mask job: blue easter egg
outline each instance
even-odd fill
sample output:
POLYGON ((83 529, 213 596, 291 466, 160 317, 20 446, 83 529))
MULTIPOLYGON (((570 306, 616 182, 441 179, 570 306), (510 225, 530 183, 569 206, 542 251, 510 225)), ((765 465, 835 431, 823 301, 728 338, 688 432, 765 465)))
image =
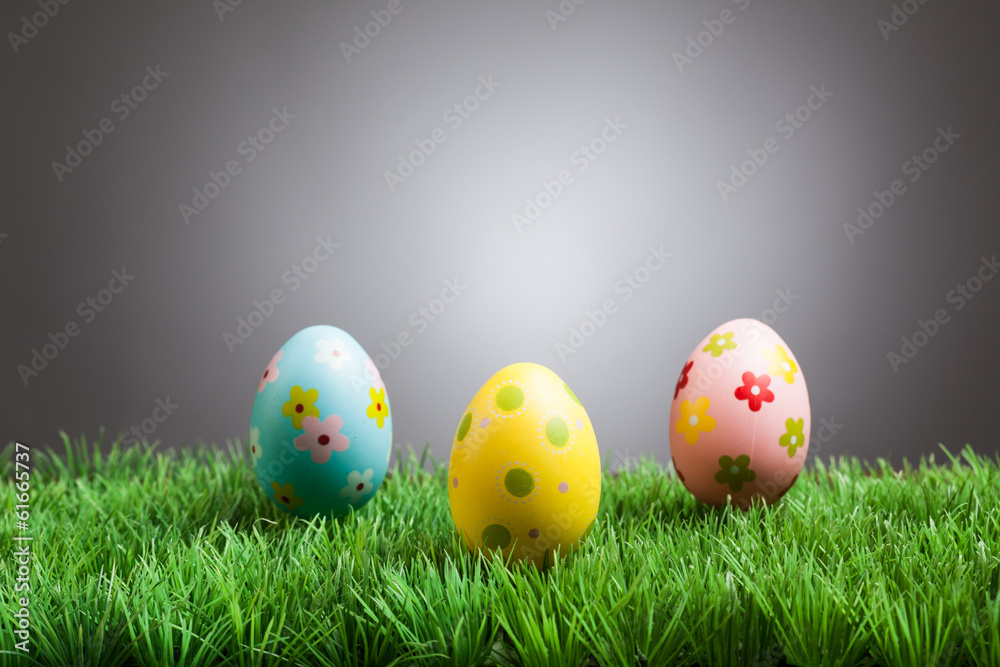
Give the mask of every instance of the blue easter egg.
POLYGON ((391 453, 392 429, 390 406, 378 368, 357 341, 346 332, 334 326, 316 325, 299 331, 280 348, 260 376, 251 416, 250 443, 251 462, 264 493, 287 512, 307 519, 318 515, 341 516, 364 505, 372 498, 384 479, 391 453))

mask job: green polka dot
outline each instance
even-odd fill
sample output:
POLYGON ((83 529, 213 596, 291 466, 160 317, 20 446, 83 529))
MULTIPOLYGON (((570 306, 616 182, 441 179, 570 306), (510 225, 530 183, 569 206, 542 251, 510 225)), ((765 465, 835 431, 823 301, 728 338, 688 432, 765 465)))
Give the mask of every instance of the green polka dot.
POLYGON ((555 447, 561 448, 566 445, 569 439, 569 430, 565 421, 560 416, 554 416, 545 424, 545 434, 548 441, 555 447))
POLYGON ((525 470, 520 468, 513 468, 506 473, 504 480, 504 485, 508 492, 514 496, 519 497, 524 497, 530 494, 533 490, 535 482, 533 476, 525 470))
POLYGON ((523 404, 524 398, 524 393, 518 386, 509 385, 502 388, 496 395, 496 403, 499 408, 506 411, 512 411, 517 409, 523 404))
POLYGON ((461 421, 456 434, 456 441, 461 442, 467 435, 471 425, 472 417, 471 413, 466 413, 461 421))
POLYGON ((564 382, 563 387, 568 396, 578 405, 582 408, 582 404, 572 390, 564 382))
POLYGON ((500 548, 501 549, 505 548, 511 543, 511 533, 506 527, 500 524, 490 524, 483 529, 482 536, 483 546, 488 549, 500 548))

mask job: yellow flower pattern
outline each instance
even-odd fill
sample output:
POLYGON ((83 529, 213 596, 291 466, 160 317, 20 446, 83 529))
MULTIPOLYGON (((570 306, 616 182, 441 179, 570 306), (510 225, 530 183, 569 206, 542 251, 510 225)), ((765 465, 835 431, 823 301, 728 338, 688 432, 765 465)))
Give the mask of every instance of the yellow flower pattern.
POLYGON ((368 390, 372 401, 367 410, 367 414, 369 418, 376 419, 379 429, 383 428, 385 418, 388 414, 388 406, 386 402, 384 388, 377 390, 373 387, 368 390))
POLYGON ((684 435, 686 443, 690 445, 696 444, 700 433, 714 430, 716 425, 715 419, 706 414, 711 402, 706 396, 698 397, 693 403, 685 399, 680 406, 680 417, 675 426, 676 432, 684 435))
POLYGON ((318 397, 318 390, 314 388, 304 391, 301 386, 296 385, 290 389, 290 400, 284 403, 282 407, 282 412, 284 416, 291 417, 294 429, 302 429, 302 420, 308 416, 319 417, 320 413, 314 404, 318 397))
POLYGON ((275 481, 272 481, 271 485, 274 492, 274 498, 276 502, 284 506, 290 511, 294 512, 299 507, 304 505, 305 501, 295 495, 295 488, 291 483, 282 485, 275 481))
POLYGON ((767 369, 767 373, 773 377, 780 376, 789 384, 794 382, 794 375, 798 370, 796 363, 789 357, 785 349, 780 345, 775 345, 774 350, 762 349, 761 353, 769 362, 767 369))

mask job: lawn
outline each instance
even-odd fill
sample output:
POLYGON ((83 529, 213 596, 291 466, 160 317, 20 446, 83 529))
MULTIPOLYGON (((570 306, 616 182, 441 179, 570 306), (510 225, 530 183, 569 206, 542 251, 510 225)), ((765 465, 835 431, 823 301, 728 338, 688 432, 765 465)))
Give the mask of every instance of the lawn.
POLYGON ((402 451, 382 488, 363 510, 340 521, 293 519, 262 496, 241 443, 177 454, 144 447, 122 448, 66 439, 66 453, 50 457, 32 449, 29 534, 33 535, 30 577, 30 660, 14 649, 13 621, 17 564, 10 536, 14 528, 13 444, 0 457, 4 536, 0 572, 4 588, 0 665, 480 665, 921 665, 1000 665, 1000 459, 944 451, 896 472, 884 461, 867 464, 851 459, 815 463, 775 507, 719 510, 698 504, 668 469, 647 459, 604 477, 599 522, 580 549, 545 572, 469 554, 454 533, 446 492, 446 463, 402 451))

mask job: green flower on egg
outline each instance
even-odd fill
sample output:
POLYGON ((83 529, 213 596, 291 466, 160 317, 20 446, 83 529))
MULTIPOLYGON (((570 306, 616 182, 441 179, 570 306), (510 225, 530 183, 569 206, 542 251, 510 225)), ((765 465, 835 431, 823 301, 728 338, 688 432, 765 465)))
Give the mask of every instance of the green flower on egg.
POLYGON ((709 353, 714 357, 719 357, 726 349, 734 349, 738 346, 732 340, 734 332, 727 332, 723 334, 713 334, 708 345, 705 346, 702 351, 709 353))
POLYGON ((716 472, 715 479, 719 484, 728 484, 732 492, 741 492, 743 483, 753 481, 756 477, 756 473, 749 469, 750 459, 748 455, 742 455, 734 459, 728 456, 723 456, 719 458, 720 471, 716 472))
POLYGON ((787 448, 789 457, 793 457, 797 449, 805 444, 805 439, 803 431, 804 427, 804 419, 800 418, 797 420, 790 418, 785 422, 787 432, 779 438, 779 444, 783 447, 787 448))

